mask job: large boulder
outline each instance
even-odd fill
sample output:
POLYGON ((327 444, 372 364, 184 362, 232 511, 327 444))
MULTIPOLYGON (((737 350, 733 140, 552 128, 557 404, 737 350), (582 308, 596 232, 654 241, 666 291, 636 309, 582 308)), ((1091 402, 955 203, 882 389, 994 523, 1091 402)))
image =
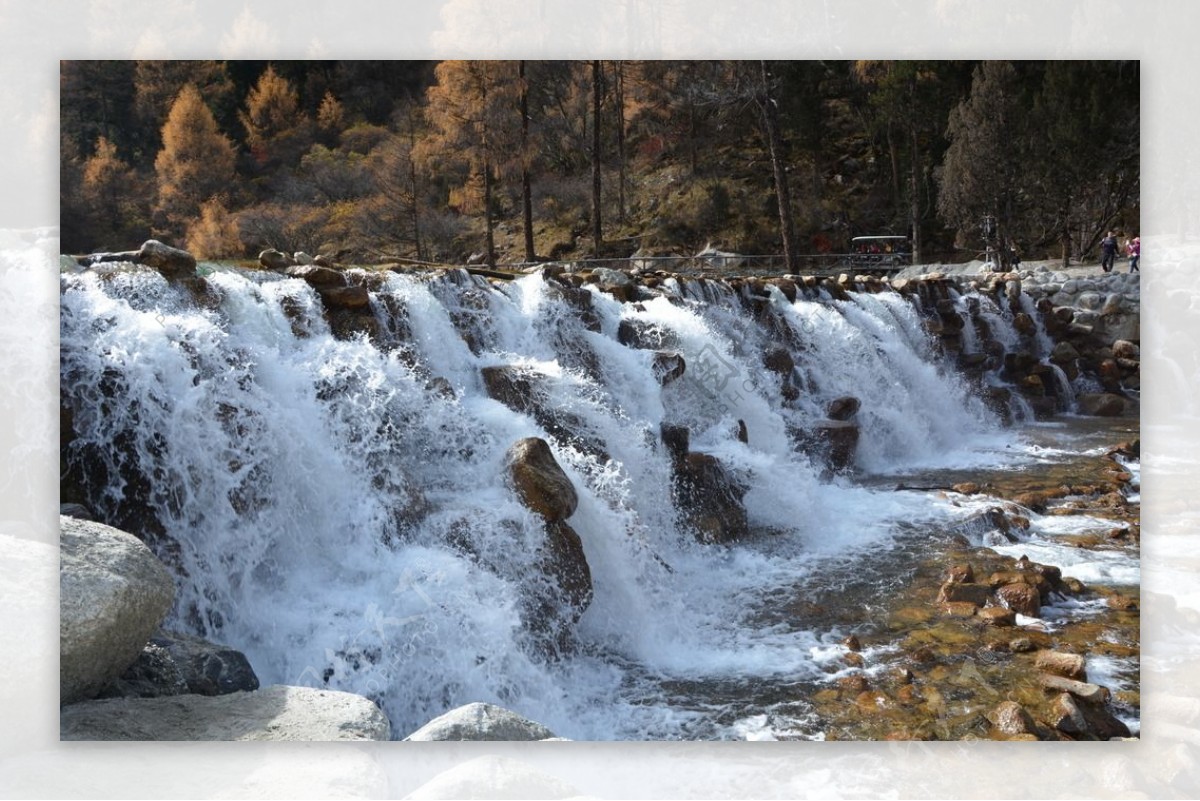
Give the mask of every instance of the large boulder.
POLYGON ((195 257, 186 251, 169 246, 157 240, 149 240, 143 243, 138 253, 138 261, 143 264, 152 268, 159 272, 169 279, 193 277, 197 263, 195 257))
POLYGON ((182 695, 153 698, 124 698, 85 702, 64 707, 60 712, 60 739, 65 740, 202 741, 361 741, 390 739, 390 724, 382 711, 369 699, 350 693, 302 687, 275 685, 258 691, 216 696, 182 695))
POLYGON ((735 480, 716 457, 705 453, 691 452, 683 459, 676 477, 677 497, 684 513, 700 542, 721 543, 734 541, 748 536, 749 528, 746 509, 741 501, 747 490, 735 480))
POLYGON ((259 255, 259 261, 260 265, 269 270, 280 272, 287 270, 291 265, 291 261, 287 255, 275 249, 268 249, 263 251, 259 255))
POLYGON ((557 738, 555 734, 542 725, 501 707, 486 703, 476 702, 459 707, 439 716, 405 738, 404 741, 537 741, 557 738))
POLYGON ((556 461, 548 443, 543 439, 532 437, 516 441, 507 452, 506 466, 512 483, 523 504, 549 522, 564 520, 573 514, 578 504, 578 497, 572 482, 556 461))
POLYGON ((858 412, 861 406, 861 402, 858 398, 851 396, 843 396, 835 399, 828 404, 826 413, 829 419, 842 422, 851 420, 858 412))
POLYGON ((92 697, 122 674, 134 662, 174 602, 174 588, 171 576, 149 549, 134 536, 98 523, 60 516, 60 704, 68 704, 92 697))

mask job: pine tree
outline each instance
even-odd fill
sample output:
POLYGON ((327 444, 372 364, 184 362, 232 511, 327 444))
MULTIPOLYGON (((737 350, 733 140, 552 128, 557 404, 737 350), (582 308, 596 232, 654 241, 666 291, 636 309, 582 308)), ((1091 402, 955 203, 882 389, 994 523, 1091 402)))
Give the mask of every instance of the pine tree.
POLYGON ((199 215, 201 204, 213 196, 231 191, 234 179, 235 152, 231 141, 221 133, 214 118, 194 85, 188 84, 181 90, 172 107, 162 131, 163 147, 154 161, 158 184, 157 222, 166 234, 179 238, 190 222, 199 215))
POLYGON ((295 165, 311 143, 312 138, 309 121, 300 109, 298 95, 289 81, 279 75, 272 66, 268 66, 246 98, 245 109, 238 115, 246 131, 246 142, 255 161, 261 171, 268 172, 295 165))

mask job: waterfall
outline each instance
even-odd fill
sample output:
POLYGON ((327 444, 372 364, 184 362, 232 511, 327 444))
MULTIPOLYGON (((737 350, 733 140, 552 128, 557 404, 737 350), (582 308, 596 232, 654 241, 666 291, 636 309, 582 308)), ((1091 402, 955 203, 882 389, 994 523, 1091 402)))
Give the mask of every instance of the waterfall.
POLYGON ((835 563, 887 547, 904 521, 935 514, 908 494, 876 491, 829 477, 795 437, 825 420, 829 403, 845 395, 859 399, 857 467, 870 473, 967 461, 997 424, 934 347, 915 301, 893 293, 788 298, 776 289, 752 298, 721 282, 670 279, 655 297, 624 304, 591 286, 571 288, 533 274, 499 287, 461 271, 434 276, 385 274, 370 294, 373 333, 335 336, 315 289, 298 279, 207 264, 202 298, 146 269, 62 274, 61 398, 73 432, 68 455, 90 504, 103 519, 135 529, 152 543, 180 580, 172 623, 244 650, 265 683, 313 684, 362 693, 379 701, 400 736, 453 706, 480 699, 510 707, 571 738, 734 737, 738 726, 670 703, 667 680, 767 676, 810 679, 824 674, 817 657, 835 634, 764 616, 781 595, 835 563), (538 565, 548 540, 544 522, 520 503, 505 476, 506 450, 523 437, 543 437, 580 496, 569 525, 580 535, 595 593, 563 651, 548 650, 528 620, 530 594, 554 595, 538 565), (742 487, 751 538, 732 546, 703 545, 690 534, 672 490, 672 458, 659 437, 664 425, 687 427, 692 450, 713 455, 742 487), (537 390, 536 411, 515 409, 488 395, 483 369, 518 368, 537 390), (659 368, 663 352, 681 357, 687 368, 676 381, 664 381, 659 368))

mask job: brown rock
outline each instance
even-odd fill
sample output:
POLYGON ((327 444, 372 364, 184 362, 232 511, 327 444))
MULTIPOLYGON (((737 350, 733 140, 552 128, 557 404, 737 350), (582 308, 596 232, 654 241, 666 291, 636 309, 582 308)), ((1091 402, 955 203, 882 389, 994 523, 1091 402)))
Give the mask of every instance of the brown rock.
POLYGON ((895 708, 895 703, 881 691, 877 690, 868 690, 859 694, 855 699, 855 704, 859 711, 865 714, 880 714, 884 712, 895 708))
POLYGON ((937 598, 937 603, 948 603, 967 602, 979 607, 984 605, 992 598, 992 589, 987 585, 962 583, 947 581, 940 589, 937 598))
POLYGON ((842 644, 849 650, 853 652, 858 652, 862 650, 861 642, 859 640, 856 635, 852 634, 843 639, 842 644))
POLYGON ((677 492, 684 510, 700 541, 711 543, 731 542, 746 536, 749 532, 746 510, 741 500, 747 490, 736 482, 717 458, 709 454, 694 452, 686 454, 677 477, 677 492))
POLYGON ((869 686, 867 679, 859 673, 838 678, 837 683, 839 688, 843 693, 856 695, 867 690, 869 686))
POLYGON ((186 251, 171 247, 157 240, 146 240, 138 252, 138 260, 143 264, 149 266, 168 278, 183 278, 190 277, 195 274, 196 260, 194 256, 186 251))
POLYGON ((766 369, 785 377, 790 376, 795 368, 795 362, 789 351, 781 347, 770 349, 763 357, 763 363, 766 369))
POLYGON ((967 584, 974 583, 974 574, 972 566, 968 563, 964 563, 951 566, 948 571, 946 581, 952 583, 963 583, 967 584))
POLYGON ((952 617, 973 617, 978 609, 978 606, 969 602, 947 602, 941 604, 941 609, 943 613, 952 617))
POLYGON ((1003 701, 986 716, 997 731, 1003 734, 1011 736, 1035 733, 1035 724, 1028 712, 1019 704, 1013 701, 1003 701))
POLYGON ((963 482, 952 486, 953 491, 967 495, 979 494, 981 488, 977 483, 971 482, 963 482))
POLYGON ((286 268, 286 274, 291 277, 299 278, 316 288, 345 286, 347 282, 344 274, 336 269, 314 265, 293 266, 286 268))
POLYGON ((1000 627, 1015 625, 1015 612, 1000 606, 988 606, 978 610, 976 614, 981 619, 988 625, 1000 627))
POLYGON ((1088 731, 1088 725, 1078 705, 1069 693, 1062 693, 1055 700, 1052 706, 1049 721, 1056 729, 1065 733, 1075 735, 1086 735, 1088 731))
POLYGON ((1083 682, 1087 681, 1084 657, 1080 655, 1056 651, 1044 650, 1037 653, 1034 666, 1039 670, 1056 675, 1083 682))
POLYGON ((1093 416, 1112 417, 1119 416, 1124 413, 1126 406, 1125 400, 1119 396, 1107 393, 1083 393, 1077 397, 1076 402, 1080 413, 1086 415, 1093 416))
POLYGON ((1037 680, 1045 689, 1057 692, 1066 692, 1083 701, 1093 704, 1103 704, 1110 698, 1110 691, 1106 688, 1095 684, 1083 682, 1048 673, 1040 673, 1037 680))
POLYGON ((540 438, 526 438, 516 442, 508 451, 506 465, 515 489, 523 504, 550 522, 564 520, 574 512, 579 502, 574 486, 558 464, 548 444, 540 438))
POLYGON ((1018 614, 1030 617, 1036 617, 1040 614, 1041 598, 1037 588, 1028 584, 1015 583, 1001 586, 996 591, 996 596, 1004 606, 1018 614))
POLYGON ((368 290, 361 286, 324 286, 317 289, 327 307, 335 309, 358 310, 369 308, 370 303, 370 296, 368 290))
POLYGON ((560 520, 546 524, 547 545, 541 561, 542 572, 554 578, 562 594, 560 599, 569 611, 568 616, 570 624, 576 622, 587 608, 593 596, 593 586, 590 570, 579 535, 565 522, 560 520))

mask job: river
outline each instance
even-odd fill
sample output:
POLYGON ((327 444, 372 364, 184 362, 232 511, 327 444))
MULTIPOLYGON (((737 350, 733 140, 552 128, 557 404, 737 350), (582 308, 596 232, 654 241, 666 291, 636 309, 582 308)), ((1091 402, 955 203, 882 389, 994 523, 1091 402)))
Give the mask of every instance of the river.
MULTIPOLYGON (((890 625, 955 549, 976 548, 1056 566, 1088 585, 1137 592, 1138 548, 1079 541, 1113 525, 1083 510, 1032 515, 1015 542, 960 525, 1013 494, 1008 484, 1054 485, 1118 441, 1137 438, 1136 419, 1104 422, 1068 415, 1038 424, 1017 404, 1009 427, 938 349, 916 304, 895 292, 788 298, 774 289, 751 310, 728 284, 667 278, 652 297, 624 304, 595 289, 570 292, 537 274, 497 286, 463 273, 377 276, 353 332, 323 311, 320 293, 299 278, 205 262, 201 294, 125 264, 63 273, 61 331, 65 498, 84 502, 106 521, 142 535, 176 574, 180 591, 170 624, 236 647, 248 656, 263 683, 308 684, 358 692, 378 701, 400 737, 452 707, 478 700, 506 706, 571 739, 809 739, 882 737, 900 724, 850 715, 827 692, 848 674, 881 675, 903 659, 902 635, 934 626, 926 617, 902 630, 890 625), (520 503, 505 475, 507 448, 523 437, 543 437, 580 496, 569 523, 581 540, 594 590, 588 607, 564 635, 550 642, 530 610, 552 607, 558 589, 541 568, 547 537, 544 521, 520 503), (688 429, 690 451, 714 456, 739 488, 749 533, 728 545, 699 542, 676 493, 671 455, 659 437, 665 426, 688 429), (798 443, 846 396, 859 400, 852 469, 842 471, 798 443), (517 370, 527 381, 523 409, 498 401, 480 376, 487 367, 517 370), (946 490, 966 479, 998 489, 973 496, 946 490), (682 357, 686 371, 664 381, 663 353, 682 357), (862 664, 846 657, 851 633, 863 639, 862 664)), ((1018 626, 1045 633, 1104 613, 1101 597, 1085 601, 1060 598, 1018 626)), ((1137 655, 1090 659, 1089 672, 1134 697, 1137 655)), ((961 738, 970 727, 914 725, 916 736, 961 738)), ((985 304, 995 330, 1013 312, 985 304)), ((1136 730, 1136 703, 1128 701, 1118 712, 1136 730)), ((942 662, 962 666, 965 648, 942 662)), ((1137 639, 1127 620, 1119 636, 1137 639)))

